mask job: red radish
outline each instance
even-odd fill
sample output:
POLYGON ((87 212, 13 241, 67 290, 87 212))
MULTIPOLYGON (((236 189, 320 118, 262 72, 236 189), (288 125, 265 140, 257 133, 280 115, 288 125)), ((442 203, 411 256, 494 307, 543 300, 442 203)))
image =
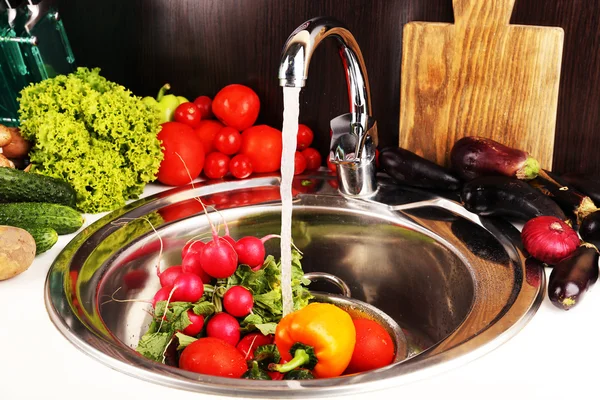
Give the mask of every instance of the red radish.
POLYGON ((174 282, 179 276, 183 271, 181 266, 172 266, 160 273, 159 277, 160 283, 162 287, 169 286, 173 286, 174 282))
POLYGON ((157 303, 161 301, 165 301, 168 300, 170 294, 174 287, 170 286, 165 286, 158 290, 152 300, 152 304, 153 308, 155 308, 157 303))
POLYGON ((239 264, 245 264, 254 270, 261 267, 264 261, 266 253, 264 243, 258 238, 251 236, 247 236, 238 240, 235 244, 235 250, 238 255, 239 264))
POLYGON ((201 268, 209 275, 218 279, 230 277, 236 270, 238 265, 238 256, 234 248, 226 239, 220 238, 217 236, 206 245, 200 255, 201 257, 201 268))
POLYGON ((198 275, 190 273, 182 272, 174 282, 171 300, 173 301, 194 302, 198 301, 204 293, 204 283, 198 275))
POLYGON ((147 271, 143 270, 133 270, 125 274, 123 278, 124 283, 127 288, 132 290, 136 289, 140 289, 144 287, 149 275, 147 271))
POLYGON ((190 252, 196 253, 200 253, 202 248, 204 247, 205 243, 199 240, 190 240, 190 241, 186 243, 182 250, 182 259, 186 257, 186 255, 190 252))
POLYGON ((239 342, 236 347, 244 356, 246 360, 252 359, 255 351, 257 347, 264 345, 272 344, 274 340, 274 336, 270 335, 266 336, 260 333, 250 333, 243 337, 239 342))
POLYGON ((550 265, 554 265, 570 255, 576 250, 580 243, 580 239, 575 231, 563 221, 558 218, 551 216, 540 216, 532 219, 527 222, 522 229, 521 236, 524 247, 530 255, 539 260, 550 265))
POLYGON ((207 336, 221 339, 234 346, 236 346, 240 339, 240 325, 236 318, 224 312, 216 313, 208 322, 207 327, 207 336))
POLYGON ((243 356, 236 348, 222 340, 216 338, 206 337, 197 340, 186 347, 181 354, 179 361, 179 366, 181 369, 198 373, 216 376, 239 378, 247 371, 247 366, 243 356))
POLYGON ((188 252, 182 263, 182 268, 183 272, 192 273, 199 276, 205 284, 209 284, 212 279, 202 268, 201 263, 201 257, 200 253, 188 252))
POLYGON ((186 335, 195 337, 201 332, 204 325, 204 316, 195 314, 192 310, 188 310, 187 313, 189 319, 191 323, 182 331, 186 335))
MULTIPOLYGON (((230 235, 229 237, 229 233, 226 233, 226 235, 222 237, 221 238, 225 240, 233 246, 235 246, 236 241, 230 235)), ((228 229, 227 230, 228 232, 228 229)))
POLYGON ((223 297, 223 306, 228 313, 235 317, 245 317, 250 313, 253 307, 253 295, 249 290, 242 286, 233 286, 227 290, 223 297))

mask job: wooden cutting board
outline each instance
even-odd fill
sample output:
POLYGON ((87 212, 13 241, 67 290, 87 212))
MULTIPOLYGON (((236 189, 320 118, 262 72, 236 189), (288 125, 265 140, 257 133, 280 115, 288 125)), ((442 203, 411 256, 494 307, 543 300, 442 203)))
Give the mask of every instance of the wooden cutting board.
POLYGON ((442 165, 449 165, 449 154, 454 142, 465 136, 482 136, 496 140, 506 145, 523 149, 538 159, 544 168, 551 168, 552 160, 564 32, 562 28, 514 25, 509 24, 515 0, 453 0, 455 24, 418 22, 410 22, 403 28, 403 45, 401 82, 400 129, 400 146, 442 165))

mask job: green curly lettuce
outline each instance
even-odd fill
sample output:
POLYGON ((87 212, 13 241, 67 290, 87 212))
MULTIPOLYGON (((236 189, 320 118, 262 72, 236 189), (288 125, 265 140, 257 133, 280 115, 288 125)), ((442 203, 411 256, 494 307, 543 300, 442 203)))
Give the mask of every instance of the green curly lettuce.
POLYGON ((85 212, 93 213, 112 210, 124 205, 126 200, 137 198, 142 192, 145 184, 154 180, 163 157, 160 142, 156 137, 160 127, 154 111, 124 87, 101 77, 99 69, 78 68, 76 72, 68 75, 60 75, 26 87, 21 92, 19 113, 21 134, 34 144, 29 154, 34 172, 62 179, 70 183, 76 191, 78 208, 85 212))

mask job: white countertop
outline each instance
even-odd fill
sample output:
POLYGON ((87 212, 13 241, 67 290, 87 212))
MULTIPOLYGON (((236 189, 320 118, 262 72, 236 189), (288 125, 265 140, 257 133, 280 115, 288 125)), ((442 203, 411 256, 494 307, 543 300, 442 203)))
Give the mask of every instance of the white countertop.
MULTIPOLYGON (((595 399, 600 397, 596 386, 600 361, 600 289, 593 288, 581 304, 568 312, 556 309, 546 297, 536 315, 517 335, 490 353, 466 365, 427 379, 392 389, 343 398, 372 399, 374 395, 382 399, 423 399, 435 398, 468 400, 473 399, 595 399)), ((49 319, 43 300, 45 278, 51 263, 63 247, 73 238, 75 234, 60 237, 54 248, 38 257, 27 271, 12 279, 0 282, 0 303, 9 316, 0 322, 0 341, 2 348, 0 359, 0 400, 40 399, 84 400, 113 400, 128 399, 159 400, 223 399, 223 397, 205 395, 164 387, 131 377, 105 366, 76 348, 62 336, 49 319)), ((145 196, 166 188, 151 185, 145 191, 145 196)), ((86 216, 86 225, 98 219, 100 215, 86 216)))

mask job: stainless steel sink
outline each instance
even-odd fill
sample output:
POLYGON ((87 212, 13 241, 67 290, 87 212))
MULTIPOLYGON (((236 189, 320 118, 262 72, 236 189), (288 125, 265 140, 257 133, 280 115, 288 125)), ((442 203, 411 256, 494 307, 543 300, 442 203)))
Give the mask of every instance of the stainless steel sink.
MULTIPOLYGON (((245 381, 195 374, 144 359, 133 350, 150 321, 148 304, 141 302, 120 302, 113 299, 150 299, 160 286, 154 271, 157 261, 163 268, 181 263, 180 249, 189 238, 209 234, 208 220, 194 197, 199 196, 220 211, 208 214, 216 224, 226 220, 233 237, 278 233, 280 226, 279 176, 263 176, 247 180, 210 182, 176 188, 136 202, 106 216, 81 232, 56 259, 48 275, 45 296, 48 311, 57 328, 77 347, 106 365, 136 377, 186 390, 235 396, 271 398, 340 395, 395 386, 457 366, 484 354, 509 339, 533 316, 542 299, 544 283, 543 269, 527 264, 517 243, 518 231, 503 221, 478 218, 453 202, 422 191, 398 187, 380 174, 378 194, 369 200, 342 197, 335 187, 337 180, 323 172, 314 175, 298 177, 294 185, 293 240, 304 253, 303 266, 306 272, 321 271, 336 275, 348 284, 354 298, 371 304, 390 316, 403 328, 409 347, 409 357, 388 367, 366 373, 337 378, 308 381, 245 381), (162 255, 158 237, 148 222, 152 223, 162 238, 162 255)), ((311 290, 339 293, 338 287, 317 282, 311 285, 311 290)), ((270 254, 279 255, 279 241, 269 241, 267 250, 270 254)))

